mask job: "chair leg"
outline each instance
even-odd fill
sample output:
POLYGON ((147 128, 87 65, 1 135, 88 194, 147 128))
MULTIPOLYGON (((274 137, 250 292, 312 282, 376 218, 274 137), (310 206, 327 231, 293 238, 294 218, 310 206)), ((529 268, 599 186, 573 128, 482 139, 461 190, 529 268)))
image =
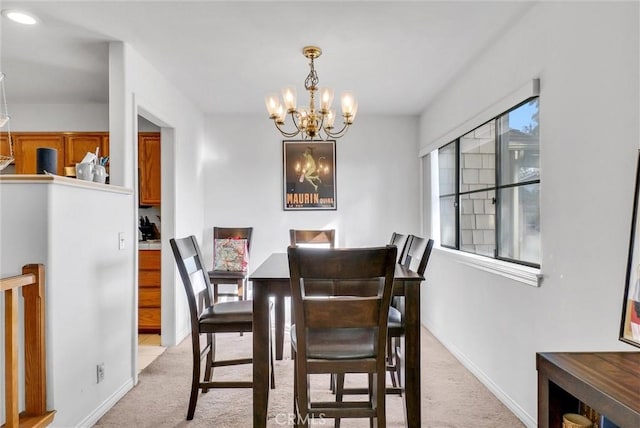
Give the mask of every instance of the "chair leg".
MULTIPOLYGON (((343 398, 344 385, 345 379, 345 373, 340 373, 336 374, 332 374, 333 385, 335 389, 336 402, 342 402, 343 398)), ((334 423, 334 428, 340 428, 340 424, 341 422, 340 418, 335 418, 334 423)))
MULTIPOLYGON (((396 337, 394 347, 395 351, 394 352, 394 361, 396 373, 396 376, 398 380, 398 387, 402 389, 401 372, 402 364, 402 360, 401 339, 396 337)), ((402 390, 399 394, 402 395, 402 390)))
POLYGON ((237 291, 238 299, 239 301, 244 300, 246 300, 245 292, 244 287, 244 279, 241 279, 237 281, 237 291))
POLYGON ((213 291, 213 301, 214 303, 218 303, 219 298, 218 293, 218 285, 217 283, 213 283, 212 285, 213 291))
POLYGON ((386 356, 387 368, 389 371, 392 384, 394 388, 398 386, 398 382, 397 382, 395 373, 397 370, 397 366, 394 365, 395 359, 395 348, 392 344, 394 338, 388 336, 387 341, 387 345, 386 356))
POLYGON ((294 366, 293 387, 293 413, 295 418, 294 425, 296 427, 298 427, 299 415, 299 411, 297 403, 297 396, 298 398, 297 389, 297 370, 296 353, 292 349, 292 357, 294 366))
POLYGON ((200 367, 201 363, 200 348, 200 337, 196 335, 192 337, 192 360, 193 364, 192 377, 192 382, 189 402, 187 416, 187 420, 192 420, 194 416, 198 395, 200 384, 200 367))
MULTIPOLYGON (((211 381, 214 369, 213 364, 215 360, 215 349, 216 343, 215 334, 211 333, 206 334, 207 341, 207 345, 209 349, 206 356, 205 370, 204 379, 207 382, 211 381)), ((207 393, 210 388, 202 388, 202 392, 207 393)))

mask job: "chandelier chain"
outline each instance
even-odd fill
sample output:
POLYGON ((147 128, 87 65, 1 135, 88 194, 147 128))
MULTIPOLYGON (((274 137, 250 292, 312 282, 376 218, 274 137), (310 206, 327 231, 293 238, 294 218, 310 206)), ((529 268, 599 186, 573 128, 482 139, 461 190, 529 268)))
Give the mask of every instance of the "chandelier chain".
POLYGON ((316 72, 314 65, 314 59, 315 58, 311 57, 309 67, 310 65, 310 71, 308 75, 305 80, 305 86, 306 90, 315 90, 319 82, 319 79, 316 72))

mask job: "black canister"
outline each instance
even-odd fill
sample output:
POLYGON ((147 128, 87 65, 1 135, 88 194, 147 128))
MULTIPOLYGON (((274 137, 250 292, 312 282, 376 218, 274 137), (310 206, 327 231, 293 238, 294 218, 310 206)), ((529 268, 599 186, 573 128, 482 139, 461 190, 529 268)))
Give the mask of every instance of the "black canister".
POLYGON ((44 174, 44 170, 52 174, 57 174, 57 150, 52 148, 45 148, 41 147, 36 149, 37 167, 37 174, 44 174))

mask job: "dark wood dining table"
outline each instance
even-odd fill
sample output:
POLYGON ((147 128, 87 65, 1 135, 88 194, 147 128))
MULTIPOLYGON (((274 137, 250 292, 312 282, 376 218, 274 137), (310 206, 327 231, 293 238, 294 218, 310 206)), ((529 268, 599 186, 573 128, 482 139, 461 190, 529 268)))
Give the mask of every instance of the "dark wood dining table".
MULTIPOLYGON (((285 316, 284 299, 290 295, 290 280, 287 253, 272 253, 250 276, 253 286, 253 428, 266 427, 268 410, 269 388, 269 348, 270 344, 269 317, 269 297, 275 297, 276 359, 282 359, 283 355, 285 316)), ((397 264, 394 276, 394 295, 405 296, 405 335, 403 359, 405 418, 408 428, 421 427, 421 373, 420 364, 421 334, 420 311, 420 286, 424 278, 417 273, 397 264)))

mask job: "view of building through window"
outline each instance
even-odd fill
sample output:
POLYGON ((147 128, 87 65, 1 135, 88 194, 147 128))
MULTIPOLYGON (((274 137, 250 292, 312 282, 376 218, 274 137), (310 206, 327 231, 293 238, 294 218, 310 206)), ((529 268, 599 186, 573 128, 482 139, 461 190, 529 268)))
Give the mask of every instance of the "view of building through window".
POLYGON ((459 250, 539 267, 540 260, 539 177, 539 147, 538 98, 534 98, 462 136, 438 150, 441 245, 459 250))

